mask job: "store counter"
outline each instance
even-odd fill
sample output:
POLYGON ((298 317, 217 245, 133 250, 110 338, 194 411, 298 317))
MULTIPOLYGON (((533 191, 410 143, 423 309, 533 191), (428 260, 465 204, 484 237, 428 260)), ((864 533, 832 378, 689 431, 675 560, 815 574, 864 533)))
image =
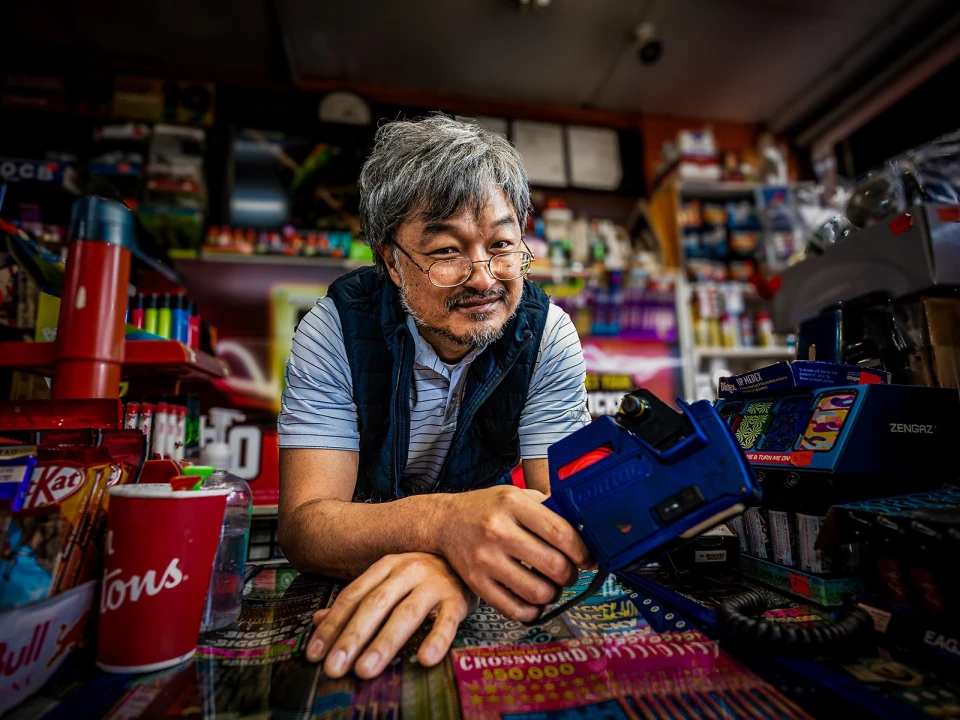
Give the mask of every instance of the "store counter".
MULTIPOLYGON (((303 651, 312 631, 312 613, 332 602, 338 587, 332 582, 303 576, 288 566, 262 567, 248 584, 240 620, 232 627, 202 636, 194 661, 150 675, 66 674, 12 712, 12 717, 79 718, 193 717, 268 718, 528 718, 602 717, 607 718, 804 718, 811 717, 785 695, 700 633, 691 621, 654 598, 617 583, 611 575, 597 596, 540 627, 509 621, 484 604, 462 624, 450 656, 438 666, 427 670, 414 661, 422 630, 378 679, 327 679, 319 665, 305 661, 303 651)), ((921 717, 924 703, 947 709, 957 700, 946 685, 933 686, 929 679, 887 657, 872 663, 860 659, 848 673, 839 691, 854 686, 891 710, 890 717, 921 717)), ((835 688, 810 686, 785 675, 781 668, 772 680, 787 692, 800 694, 812 715, 845 707, 835 688)), ((593 574, 585 573, 567 595, 571 596, 589 584, 593 574)), ((761 673, 766 669, 754 659, 750 664, 761 673)))

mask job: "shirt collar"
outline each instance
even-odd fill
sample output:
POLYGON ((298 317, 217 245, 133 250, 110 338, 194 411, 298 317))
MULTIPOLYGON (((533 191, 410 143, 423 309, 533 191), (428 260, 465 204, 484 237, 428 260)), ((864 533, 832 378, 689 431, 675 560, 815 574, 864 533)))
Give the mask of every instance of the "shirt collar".
POLYGON ((461 368, 465 371, 477 356, 484 350, 486 346, 474 348, 463 358, 459 362, 452 364, 445 363, 440 359, 432 345, 422 337, 412 316, 407 315, 406 324, 415 342, 415 364, 421 367, 430 369, 441 374, 449 379, 454 371, 461 368))

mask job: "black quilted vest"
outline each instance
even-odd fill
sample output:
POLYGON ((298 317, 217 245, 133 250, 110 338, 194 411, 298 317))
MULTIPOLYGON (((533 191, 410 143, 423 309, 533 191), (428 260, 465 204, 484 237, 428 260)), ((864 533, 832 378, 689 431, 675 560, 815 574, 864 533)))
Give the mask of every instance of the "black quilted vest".
MULTIPOLYGON (((360 442, 358 479, 354 500, 381 502, 405 496, 400 484, 408 458, 410 418, 410 396, 416 343, 407 325, 396 287, 389 279, 380 277, 373 268, 362 268, 340 278, 331 285, 328 293, 337 307, 343 329, 344 343, 353 381, 353 397, 357 407, 360 442)), ((508 473, 520 461, 519 422, 536 362, 549 305, 548 297, 532 283, 526 280, 518 310, 505 328, 502 338, 484 349, 471 364, 450 450, 435 489, 439 492, 457 492, 487 487, 508 481, 508 473)))

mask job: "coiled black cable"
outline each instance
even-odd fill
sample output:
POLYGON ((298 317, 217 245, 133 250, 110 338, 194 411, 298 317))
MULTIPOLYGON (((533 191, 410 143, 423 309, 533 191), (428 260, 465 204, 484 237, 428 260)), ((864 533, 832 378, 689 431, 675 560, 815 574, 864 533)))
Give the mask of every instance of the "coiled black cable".
POLYGON ((755 590, 746 590, 724 600, 716 610, 718 620, 728 637, 737 642, 780 653, 787 652, 804 655, 819 655, 837 652, 842 644, 844 650, 855 649, 868 640, 873 629, 872 618, 867 612, 851 601, 847 601, 835 621, 809 627, 773 622, 757 617, 767 609, 767 602, 762 594, 755 590))

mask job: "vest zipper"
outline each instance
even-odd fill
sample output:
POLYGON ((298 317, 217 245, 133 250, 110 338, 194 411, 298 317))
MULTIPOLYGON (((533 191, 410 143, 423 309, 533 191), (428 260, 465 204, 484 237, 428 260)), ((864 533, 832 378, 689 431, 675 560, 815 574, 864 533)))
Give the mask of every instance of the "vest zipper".
POLYGON ((458 421, 456 430, 451 442, 449 450, 439 474, 435 489, 439 489, 443 483, 450 459, 455 450, 464 430, 472 421, 473 416, 479 407, 492 393, 506 374, 512 369, 526 344, 532 336, 532 332, 527 330, 515 353, 495 376, 487 381, 476 394, 469 407, 465 407, 458 421))
POLYGON ((406 424, 401 422, 401 392, 400 383, 405 362, 405 338, 402 334, 400 337, 400 361, 398 364, 397 378, 395 386, 395 406, 394 408, 396 421, 395 436, 395 450, 393 458, 394 469, 395 495, 399 491, 401 480, 398 468, 398 459, 399 453, 406 441, 402 436, 402 427, 406 424))

